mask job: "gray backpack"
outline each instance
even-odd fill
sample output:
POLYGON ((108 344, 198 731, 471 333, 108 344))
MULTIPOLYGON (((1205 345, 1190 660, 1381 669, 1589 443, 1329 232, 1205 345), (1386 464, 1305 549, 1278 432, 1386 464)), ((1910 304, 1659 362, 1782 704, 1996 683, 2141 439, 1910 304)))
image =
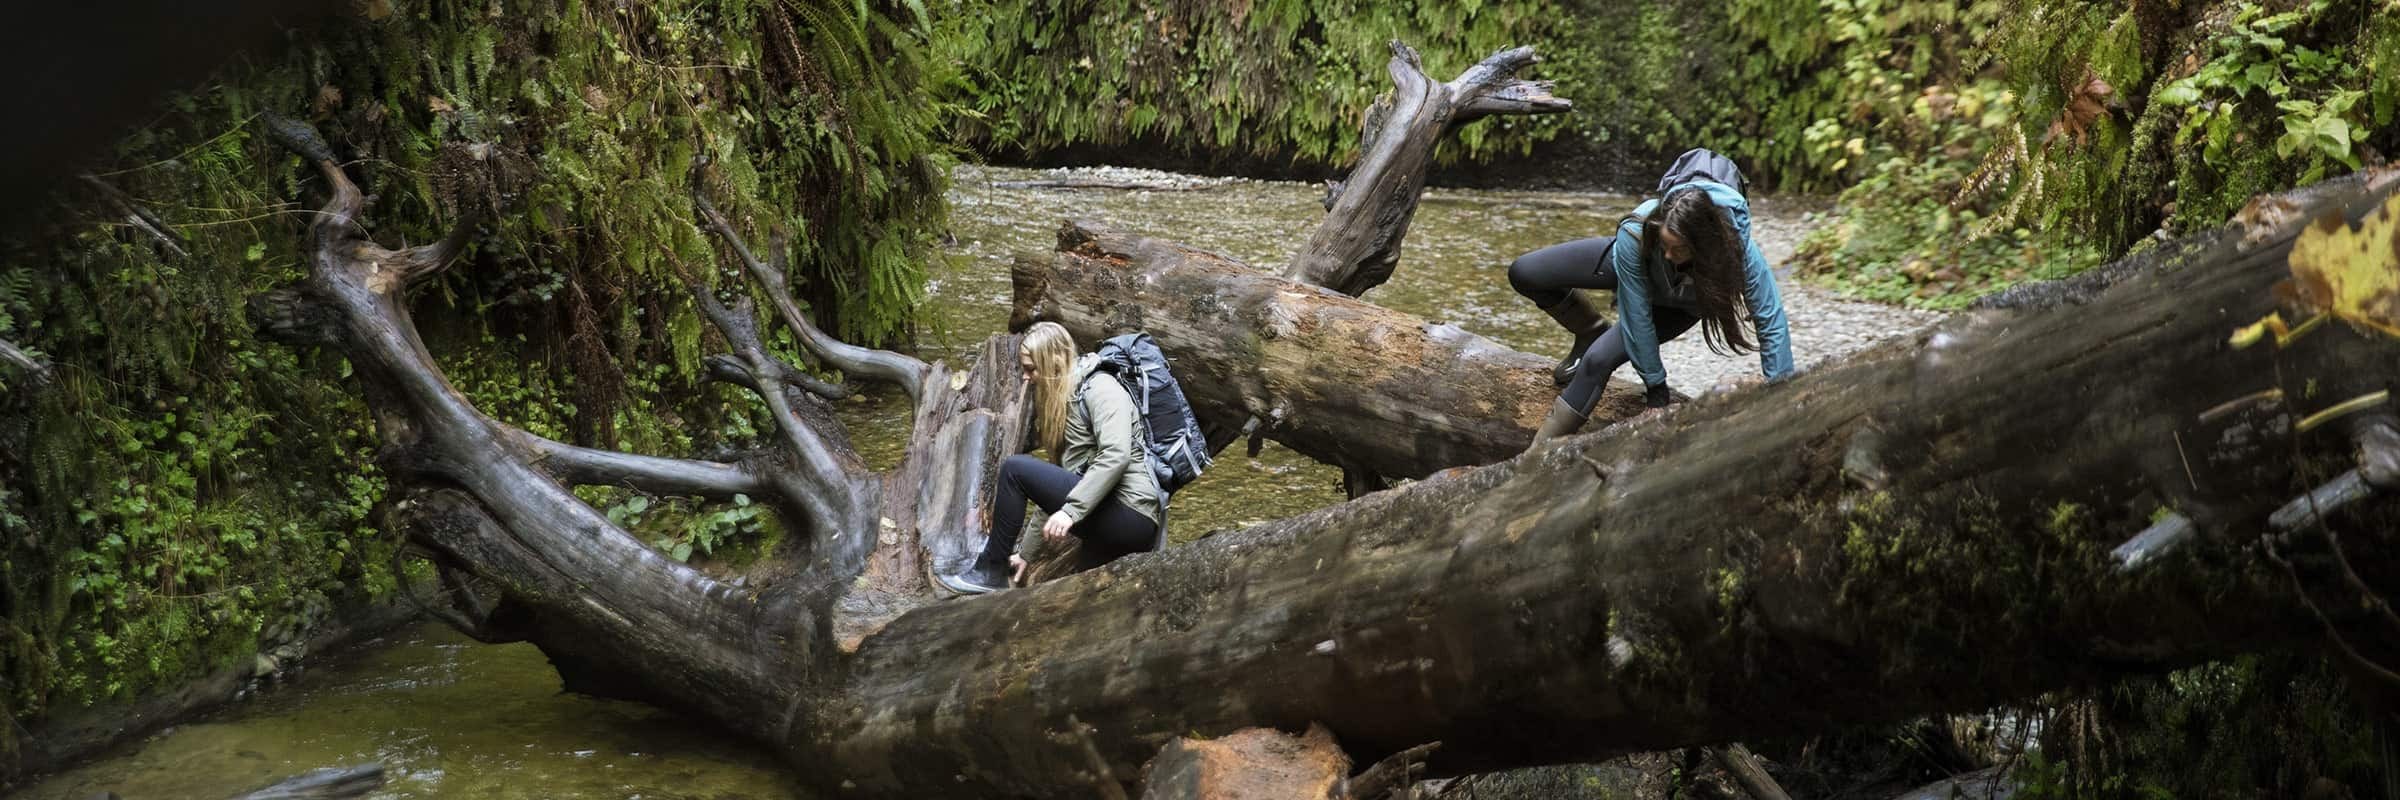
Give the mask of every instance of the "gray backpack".
POLYGON ((1663 193, 1674 187, 1694 181, 1704 180, 1723 184, 1743 193, 1742 176, 1737 166, 1729 158, 1705 148, 1694 148, 1680 155, 1662 176, 1655 191, 1663 193))

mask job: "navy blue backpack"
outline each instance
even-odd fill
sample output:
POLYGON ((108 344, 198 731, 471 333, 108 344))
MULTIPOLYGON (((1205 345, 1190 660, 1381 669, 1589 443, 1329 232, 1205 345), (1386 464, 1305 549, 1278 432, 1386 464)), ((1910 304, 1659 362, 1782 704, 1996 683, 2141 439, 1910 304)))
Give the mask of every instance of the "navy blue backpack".
POLYGON ((1122 384, 1136 404, 1153 475, 1162 492, 1173 493, 1197 478, 1213 462, 1200 427, 1162 351, 1147 333, 1132 333, 1106 339, 1095 351, 1101 361, 1095 371, 1108 373, 1122 384))

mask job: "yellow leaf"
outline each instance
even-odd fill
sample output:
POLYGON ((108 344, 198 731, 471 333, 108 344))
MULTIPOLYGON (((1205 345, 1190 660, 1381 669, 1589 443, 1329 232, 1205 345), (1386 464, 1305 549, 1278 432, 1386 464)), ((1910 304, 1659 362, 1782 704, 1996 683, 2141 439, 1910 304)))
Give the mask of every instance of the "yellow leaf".
POLYGON ((2293 279, 2277 289, 2294 303, 2400 338, 2400 196, 2394 196, 2356 227, 2346 224, 2338 214, 2329 215, 2312 224, 2295 242, 2288 258, 2293 279))

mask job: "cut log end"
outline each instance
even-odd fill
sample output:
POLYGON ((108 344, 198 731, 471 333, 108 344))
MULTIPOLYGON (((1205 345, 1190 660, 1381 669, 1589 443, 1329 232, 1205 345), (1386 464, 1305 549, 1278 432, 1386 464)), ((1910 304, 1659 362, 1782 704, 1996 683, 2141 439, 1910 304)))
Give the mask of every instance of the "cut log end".
POLYGON ((1270 729, 1249 727, 1215 739, 1180 738, 1169 744, 1146 768, 1143 800, 1232 800, 1334 797, 1347 773, 1350 761, 1327 730, 1314 724, 1306 734, 1297 737, 1270 729))

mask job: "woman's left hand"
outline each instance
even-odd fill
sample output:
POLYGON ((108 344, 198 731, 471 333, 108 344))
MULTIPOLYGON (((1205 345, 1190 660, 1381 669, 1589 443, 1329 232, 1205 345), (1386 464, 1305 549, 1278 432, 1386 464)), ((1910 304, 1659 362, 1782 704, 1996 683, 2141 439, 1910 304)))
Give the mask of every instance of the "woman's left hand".
POLYGON ((1070 530, 1074 521, 1063 512, 1055 512, 1047 519, 1042 528, 1042 532, 1046 539, 1054 543, 1059 543, 1068 540, 1071 535, 1070 530))

